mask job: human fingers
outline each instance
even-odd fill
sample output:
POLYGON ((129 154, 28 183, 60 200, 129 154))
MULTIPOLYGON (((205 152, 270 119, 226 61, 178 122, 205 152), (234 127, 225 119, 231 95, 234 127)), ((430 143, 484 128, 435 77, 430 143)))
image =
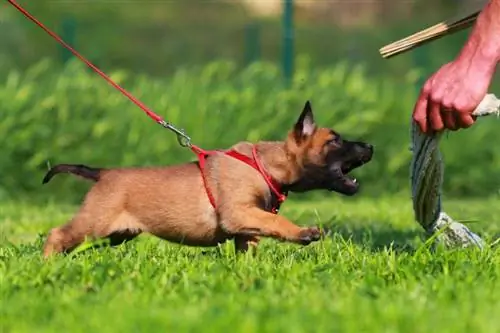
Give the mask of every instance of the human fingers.
POLYGON ((441 116, 440 104, 431 101, 428 105, 428 115, 430 123, 430 127, 435 131, 438 132, 442 130, 443 130, 444 126, 443 120, 441 116))
POLYGON ((456 117, 456 113, 452 111, 454 110, 448 109, 442 109, 441 112, 444 128, 448 129, 452 131, 456 131, 458 129, 457 124, 456 117))

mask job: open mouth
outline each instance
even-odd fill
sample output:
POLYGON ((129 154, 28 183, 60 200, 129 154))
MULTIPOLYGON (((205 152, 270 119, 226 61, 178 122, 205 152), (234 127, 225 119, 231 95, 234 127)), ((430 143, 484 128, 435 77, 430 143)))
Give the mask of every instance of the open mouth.
POLYGON ((355 169, 356 169, 368 162, 364 159, 362 159, 349 163, 344 164, 341 168, 341 176, 349 185, 354 186, 358 186, 358 182, 356 178, 350 176, 349 173, 355 169))
POLYGON ((349 173, 356 168, 361 166, 362 164, 361 163, 357 163, 358 165, 350 167, 341 167, 340 174, 341 179, 345 186, 351 189, 352 190, 357 190, 359 186, 359 184, 358 180, 354 177, 352 177, 349 173))
POLYGON ((349 174, 353 170, 358 168, 367 163, 370 160, 365 158, 350 162, 344 162, 340 168, 336 168, 337 177, 337 181, 332 184, 333 185, 330 189, 330 191, 334 191, 342 193, 342 194, 351 195, 355 194, 358 190, 360 185, 359 181, 354 177, 349 174))

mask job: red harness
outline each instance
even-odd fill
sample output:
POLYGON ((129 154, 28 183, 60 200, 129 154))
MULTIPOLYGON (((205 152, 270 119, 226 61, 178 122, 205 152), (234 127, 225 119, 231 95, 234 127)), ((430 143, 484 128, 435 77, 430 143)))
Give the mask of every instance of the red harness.
POLYGON ((199 164, 204 186, 211 204, 216 209, 215 200, 209 188, 207 182, 206 175, 204 171, 206 159, 209 155, 212 155, 218 152, 222 152, 226 155, 234 158, 252 167, 256 170, 263 176, 271 191, 275 196, 275 202, 272 206, 271 213, 277 214, 281 205, 287 198, 287 193, 282 191, 280 185, 267 173, 266 173, 257 157, 256 147, 253 145, 252 153, 252 157, 249 157, 234 150, 222 151, 220 150, 206 151, 192 144, 191 149, 198 156, 199 164))

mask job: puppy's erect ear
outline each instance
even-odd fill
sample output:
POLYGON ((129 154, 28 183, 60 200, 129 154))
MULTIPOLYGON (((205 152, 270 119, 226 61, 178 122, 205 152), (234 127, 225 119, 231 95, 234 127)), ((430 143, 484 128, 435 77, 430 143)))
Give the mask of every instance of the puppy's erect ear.
POLYGON ((295 139, 299 142, 308 137, 312 135, 316 129, 316 125, 314 119, 311 104, 309 101, 307 101, 302 112, 299 117, 294 127, 294 133, 295 139))

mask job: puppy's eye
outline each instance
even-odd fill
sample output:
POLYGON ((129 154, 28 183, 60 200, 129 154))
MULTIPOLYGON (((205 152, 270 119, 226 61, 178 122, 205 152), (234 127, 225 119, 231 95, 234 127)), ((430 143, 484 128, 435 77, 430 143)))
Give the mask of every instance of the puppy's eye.
POLYGON ((340 145, 342 142, 342 140, 340 136, 335 136, 327 142, 330 146, 332 144, 336 145, 340 145))

